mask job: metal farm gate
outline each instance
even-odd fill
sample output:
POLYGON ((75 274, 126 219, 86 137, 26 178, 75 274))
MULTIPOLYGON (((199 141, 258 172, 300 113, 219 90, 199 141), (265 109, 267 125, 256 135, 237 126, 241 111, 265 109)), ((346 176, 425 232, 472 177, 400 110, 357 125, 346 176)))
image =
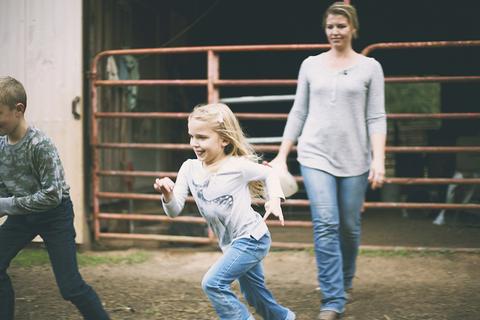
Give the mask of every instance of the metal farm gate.
MULTIPOLYGON (((105 51, 98 54, 93 61, 91 69, 91 135, 93 202, 93 222, 95 239, 127 239, 150 240, 184 243, 215 244, 216 240, 210 230, 208 236, 196 236, 149 234, 131 232, 105 232, 100 229, 101 221, 111 220, 136 221, 152 221, 168 223, 187 223, 205 225, 204 219, 197 216, 182 216, 172 219, 163 214, 155 214, 115 212, 102 212, 100 202, 107 199, 160 201, 160 195, 151 193, 115 192, 101 191, 101 179, 105 177, 123 177, 127 179, 135 177, 149 177, 153 178, 166 176, 176 178, 176 172, 137 171, 128 169, 124 170, 110 170, 102 167, 99 156, 101 149, 136 149, 172 151, 177 150, 191 150, 190 144, 174 143, 105 142, 99 138, 99 122, 103 119, 172 119, 172 121, 186 121, 189 112, 112 112, 110 107, 98 99, 98 91, 100 87, 153 86, 184 86, 206 88, 208 103, 220 101, 228 102, 243 101, 237 98, 220 98, 219 89, 223 87, 259 87, 264 86, 275 87, 296 86, 296 79, 220 79, 221 58, 229 53, 248 52, 275 52, 325 50, 330 46, 326 44, 301 44, 299 45, 260 45, 189 47, 118 50, 105 51), (186 55, 188 54, 205 54, 207 75, 204 79, 107 80, 99 78, 101 63, 109 57, 127 55, 137 56, 156 55, 186 55)), ((368 56, 375 50, 383 50, 480 46, 480 41, 437 41, 429 42, 378 43, 366 47, 361 53, 368 56)), ((465 203, 365 202, 364 208, 387 209, 395 208, 414 209, 480 210, 480 203, 465 203)), ((386 153, 480 153, 480 145, 471 146, 386 146, 386 153)), ((437 178, 391 177, 386 179, 386 184, 413 185, 446 185, 451 184, 480 185, 480 178, 437 178)), ((480 112, 468 113, 400 113, 386 115, 389 121, 406 121, 420 119, 457 119, 477 121, 480 117, 480 112)), ((387 83, 406 83, 429 82, 441 83, 460 82, 480 82, 480 76, 459 76, 417 76, 385 77, 387 83)), ((239 120, 285 121, 287 117, 287 113, 252 113, 242 112, 236 114, 239 120)), ((304 248, 311 247, 312 243, 273 242, 273 246, 279 248, 304 248)), ((284 202, 284 207, 304 208, 309 206, 308 199, 289 199, 284 202)), ((274 152, 278 150, 278 145, 270 144, 259 144, 254 146, 258 152, 274 152)), ((284 227, 298 227, 311 228, 312 222, 287 220, 284 227)), ((291 99, 291 96, 254 97, 253 100, 291 99)), ((268 221, 268 225, 279 226, 279 221, 268 221)), ((295 177, 301 183, 302 177, 295 177)), ((188 202, 194 201, 189 197, 188 202)), ((160 203, 157 211, 161 210, 160 203)))

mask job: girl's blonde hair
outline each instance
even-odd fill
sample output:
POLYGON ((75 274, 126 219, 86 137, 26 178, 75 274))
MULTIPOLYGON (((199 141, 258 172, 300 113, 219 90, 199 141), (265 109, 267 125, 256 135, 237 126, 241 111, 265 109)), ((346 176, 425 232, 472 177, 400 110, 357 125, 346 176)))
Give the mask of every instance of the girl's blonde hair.
MULTIPOLYGON (((224 154, 231 156, 245 157, 253 162, 258 163, 260 157, 255 153, 254 149, 247 141, 244 133, 236 117, 227 105, 220 103, 210 103, 212 104, 201 105, 197 105, 190 114, 188 119, 194 119, 208 123, 212 130, 218 134, 221 138, 229 143, 224 149, 224 154)), ((251 196, 256 199, 264 197, 264 184, 260 181, 253 181, 249 183, 249 188, 251 196)))

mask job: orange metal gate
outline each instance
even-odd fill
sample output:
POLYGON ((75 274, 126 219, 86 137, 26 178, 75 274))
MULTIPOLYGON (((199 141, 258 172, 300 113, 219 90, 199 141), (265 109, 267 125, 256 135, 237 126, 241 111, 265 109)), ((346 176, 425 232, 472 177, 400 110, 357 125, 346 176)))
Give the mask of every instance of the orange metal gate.
MULTIPOLYGON (((155 215, 135 213, 122 213, 100 212, 100 199, 119 199, 160 201, 160 196, 152 194, 107 192, 100 190, 100 178, 107 176, 140 177, 155 177, 163 176, 176 177, 176 172, 131 171, 121 170, 105 170, 100 168, 99 149, 143 149, 166 150, 191 150, 189 144, 167 143, 105 143, 99 140, 99 131, 98 120, 104 118, 139 119, 143 118, 158 119, 187 119, 189 113, 179 112, 105 112, 97 99, 97 87, 132 86, 190 86, 205 87, 208 93, 208 102, 215 102, 220 99, 219 88, 223 87, 244 86, 296 86, 296 79, 274 79, 238 80, 220 79, 220 54, 236 52, 289 51, 324 50, 330 47, 325 44, 306 44, 302 45, 268 45, 192 47, 112 50, 101 52, 93 60, 91 71, 91 133, 92 161, 93 211, 94 232, 96 240, 104 238, 152 240, 175 242, 211 244, 216 243, 212 233, 207 237, 178 236, 168 235, 100 232, 100 220, 157 221, 176 223, 206 224, 202 217, 183 216, 172 219, 164 215, 155 215), (100 61, 110 56, 127 55, 144 55, 191 54, 205 53, 207 60, 207 77, 203 79, 113 80, 97 79, 100 61)), ((362 54, 369 55, 373 50, 384 49, 480 46, 480 41, 439 41, 437 42, 380 43, 369 46, 363 50, 362 54)), ((480 146, 387 146, 386 153, 480 153, 480 146)), ((455 209, 480 209, 480 204, 372 202, 365 202, 365 208, 455 209)), ((465 179, 429 178, 392 178, 386 178, 386 184, 426 184, 430 185, 447 184, 471 184, 480 185, 480 179, 476 178, 465 179)), ((467 120, 480 119, 480 113, 438 113, 432 114, 403 113, 386 115, 388 119, 408 120, 413 119, 463 119, 467 120)), ((416 76, 412 77, 386 77, 385 81, 392 83, 421 82, 465 82, 480 81, 480 76, 416 76)), ((236 113, 239 120, 254 119, 285 121, 288 114, 268 113, 236 113)), ((312 247, 310 243, 273 242, 273 247, 292 248, 312 247)), ((284 202, 284 206, 305 207, 309 205, 308 199, 290 199, 284 202)), ((291 221, 285 221, 285 227, 311 227, 311 221, 291 221)), ((255 149, 260 152, 277 151, 278 145, 256 145, 255 149)), ((268 225, 279 225, 279 221, 268 221, 268 225)), ((295 177, 301 183, 302 177, 295 177)), ((187 201, 194 201, 190 197, 187 201)))

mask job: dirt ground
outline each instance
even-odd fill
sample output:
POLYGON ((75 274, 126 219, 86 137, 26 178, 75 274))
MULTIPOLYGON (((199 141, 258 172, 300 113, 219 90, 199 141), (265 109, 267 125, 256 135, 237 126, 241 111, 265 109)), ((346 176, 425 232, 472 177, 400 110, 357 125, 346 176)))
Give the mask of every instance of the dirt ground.
MULTIPOLYGON (((354 301, 348 305, 344 320, 450 319, 467 320, 480 319, 480 254, 441 253, 413 254, 388 254, 376 252, 364 252, 359 258, 359 268, 355 284, 354 301)), ((173 320, 200 319, 215 319, 214 313, 200 286, 201 277, 220 254, 217 250, 205 248, 151 250, 149 259, 143 263, 131 265, 123 264, 86 267, 81 269, 84 278, 97 289, 113 319, 136 319, 143 320, 166 319, 173 320)), ((273 250, 265 260, 266 273, 268 285, 278 300, 296 312, 298 320, 315 319, 319 309, 320 293, 316 291, 315 262, 311 251, 281 251, 273 250)), ((12 267, 10 271, 16 290, 16 311, 18 320, 67 320, 81 319, 73 306, 62 300, 55 286, 53 276, 48 266, 30 268, 12 267)), ((129 254, 132 250, 100 252, 93 253, 100 255, 116 255, 129 254)))
MULTIPOLYGON (((344 320, 480 320, 480 253, 416 253, 367 251, 360 254, 354 288, 354 302, 348 305, 344 320)), ((178 248, 151 242, 148 251, 150 258, 141 264, 117 264, 83 267, 81 271, 84 277, 98 292, 114 320, 155 320, 159 319, 178 320, 191 320, 216 319, 214 312, 200 286, 202 276, 221 254, 212 247, 178 248)), ((480 238, 480 227, 478 215, 449 215, 447 225, 439 227, 432 224, 433 215, 414 211, 406 219, 398 212, 374 211, 364 213, 362 225, 362 245, 374 245, 459 248, 479 248, 480 238)), ((320 294, 317 290, 315 259, 311 250, 272 250, 265 261, 267 284, 278 300, 296 312, 298 320, 316 319, 320 303, 320 294)), ((9 269, 17 293, 16 304, 17 320, 81 320, 75 308, 61 298, 55 285, 52 273, 47 266, 29 268, 13 266, 9 269)), ((284 241, 311 242, 311 230, 299 228, 271 228, 273 241, 284 241)), ((103 256, 129 255, 139 249, 113 250, 103 240, 103 250, 88 254, 103 256)), ((125 243, 126 247, 138 248, 140 243, 125 243)))

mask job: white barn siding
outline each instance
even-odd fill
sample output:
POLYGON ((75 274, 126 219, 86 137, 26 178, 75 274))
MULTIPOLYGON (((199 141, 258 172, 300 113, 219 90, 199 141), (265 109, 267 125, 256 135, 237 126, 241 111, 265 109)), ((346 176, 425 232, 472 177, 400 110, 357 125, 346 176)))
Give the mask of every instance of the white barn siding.
MULTIPOLYGON (((82 97, 82 0, 0 0, 0 74, 13 76, 22 82, 26 89, 28 98, 26 116, 30 123, 46 132, 54 141, 60 153, 66 173, 76 214, 77 242, 83 243, 85 239, 84 221, 85 217, 84 199, 83 136, 83 120, 74 120, 71 110, 72 100, 76 97, 82 97)), ((79 107, 80 112, 83 105, 83 98, 79 107)))

